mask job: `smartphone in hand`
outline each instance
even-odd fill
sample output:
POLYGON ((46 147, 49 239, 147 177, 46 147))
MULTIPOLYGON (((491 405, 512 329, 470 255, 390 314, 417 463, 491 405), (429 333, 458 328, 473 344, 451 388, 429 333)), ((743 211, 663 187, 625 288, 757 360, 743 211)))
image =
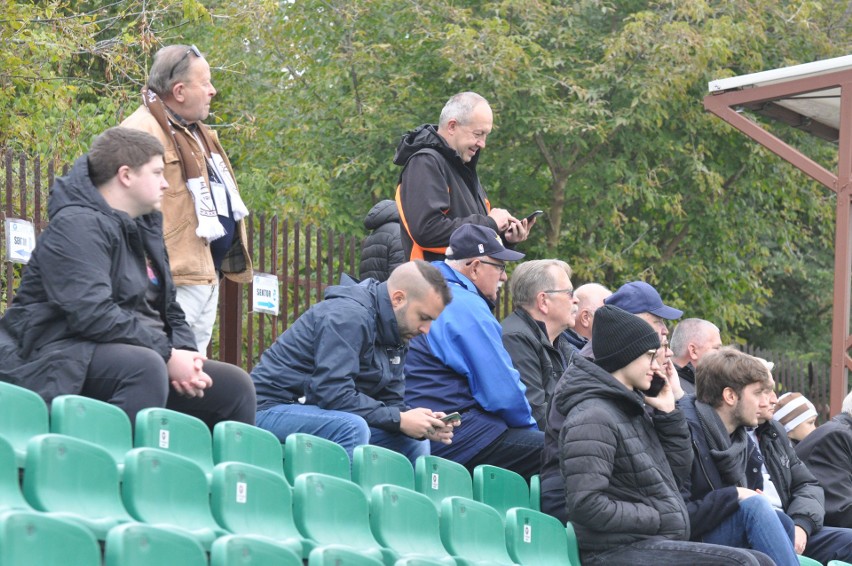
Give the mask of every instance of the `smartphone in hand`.
POLYGON ((542 210, 535 210, 524 218, 528 222, 540 215, 541 215, 545 212, 542 210))
POLYGON ((461 421, 461 417, 458 412, 454 412, 438 419, 445 423, 456 423, 461 421))
POLYGON ((662 389, 667 383, 666 379, 658 373, 655 373, 652 379, 651 385, 649 389, 643 392, 646 397, 654 397, 658 396, 662 389))

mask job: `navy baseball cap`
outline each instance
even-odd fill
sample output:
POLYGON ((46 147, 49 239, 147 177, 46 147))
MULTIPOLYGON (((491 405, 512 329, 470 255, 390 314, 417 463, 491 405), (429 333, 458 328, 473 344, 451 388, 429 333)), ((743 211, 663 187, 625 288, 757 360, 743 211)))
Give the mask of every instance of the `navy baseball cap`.
POLYGON ((683 315, 683 311, 665 305, 656 289, 649 284, 642 281, 633 281, 623 285, 614 293, 604 300, 604 304, 616 306, 632 314, 637 314, 648 312, 667 320, 677 320, 683 315))
POLYGON ((486 226, 471 224, 463 224, 452 233, 449 240, 449 246, 447 259, 456 260, 486 256, 496 259, 507 261, 514 261, 522 259, 526 254, 505 248, 499 235, 492 229, 486 226))

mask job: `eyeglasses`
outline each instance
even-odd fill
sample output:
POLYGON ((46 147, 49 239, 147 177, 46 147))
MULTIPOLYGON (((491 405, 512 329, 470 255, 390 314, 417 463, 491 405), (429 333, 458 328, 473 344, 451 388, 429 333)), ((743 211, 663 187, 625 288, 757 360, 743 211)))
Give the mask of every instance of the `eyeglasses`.
POLYGON ((656 357, 658 350, 656 349, 651 349, 646 352, 646 355, 648 355, 650 362, 653 363, 656 357))
POLYGON ((542 291, 545 293, 552 294, 567 294, 569 298, 573 298, 574 296, 574 289, 572 288, 567 288, 569 289, 551 290, 546 290, 542 291))
POLYGON ((173 66, 168 76, 168 80, 171 81, 175 72, 177 68, 187 57, 192 52, 197 58, 203 58, 203 56, 197 47, 193 43, 186 51, 183 55, 173 66))
MULTIPOLYGON (((506 264, 500 263, 491 262, 483 260, 478 260, 483 264, 490 265, 496 268, 498 268, 501 273, 505 273, 506 269, 506 264)), ((471 265, 474 262, 472 261, 466 263, 467 266, 471 265)))

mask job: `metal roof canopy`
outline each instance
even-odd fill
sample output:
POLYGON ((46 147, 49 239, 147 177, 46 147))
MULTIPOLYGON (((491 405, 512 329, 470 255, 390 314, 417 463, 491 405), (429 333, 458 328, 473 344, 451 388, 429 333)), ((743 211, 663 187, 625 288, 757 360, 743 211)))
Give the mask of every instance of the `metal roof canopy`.
POLYGON ((837 194, 836 208, 835 263, 830 395, 831 415, 839 413, 842 401, 847 393, 847 371, 852 368, 852 359, 847 353, 852 344, 850 333, 850 279, 852 275, 852 209, 852 72, 852 55, 709 82, 709 94, 704 99, 705 108, 772 152, 784 159, 837 194), (780 121, 838 145, 838 171, 833 174, 741 113, 743 109, 780 121))

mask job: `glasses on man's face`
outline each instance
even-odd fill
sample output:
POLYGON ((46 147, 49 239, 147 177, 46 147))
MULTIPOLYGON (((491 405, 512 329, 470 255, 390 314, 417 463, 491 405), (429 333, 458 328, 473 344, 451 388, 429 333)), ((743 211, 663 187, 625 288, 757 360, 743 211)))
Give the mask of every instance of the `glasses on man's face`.
POLYGON ((656 357, 658 350, 656 349, 651 349, 646 352, 646 354, 649 358, 650 362, 653 363, 656 358, 656 357))
POLYGON ((193 44, 187 49, 183 55, 172 67, 167 80, 171 81, 175 72, 177 68, 190 53, 192 53, 199 58, 203 58, 202 54, 197 47, 193 44))
MULTIPOLYGON (((505 273, 506 269, 506 264, 500 263, 491 262, 483 260, 478 260, 483 264, 490 265, 498 269, 501 273, 505 273)), ((470 265, 474 262, 472 260, 465 265, 470 265)))
POLYGON ((552 294, 566 294, 570 298, 574 297, 574 288, 568 288, 566 289, 560 289, 556 290, 556 289, 542 291, 545 293, 552 294))

